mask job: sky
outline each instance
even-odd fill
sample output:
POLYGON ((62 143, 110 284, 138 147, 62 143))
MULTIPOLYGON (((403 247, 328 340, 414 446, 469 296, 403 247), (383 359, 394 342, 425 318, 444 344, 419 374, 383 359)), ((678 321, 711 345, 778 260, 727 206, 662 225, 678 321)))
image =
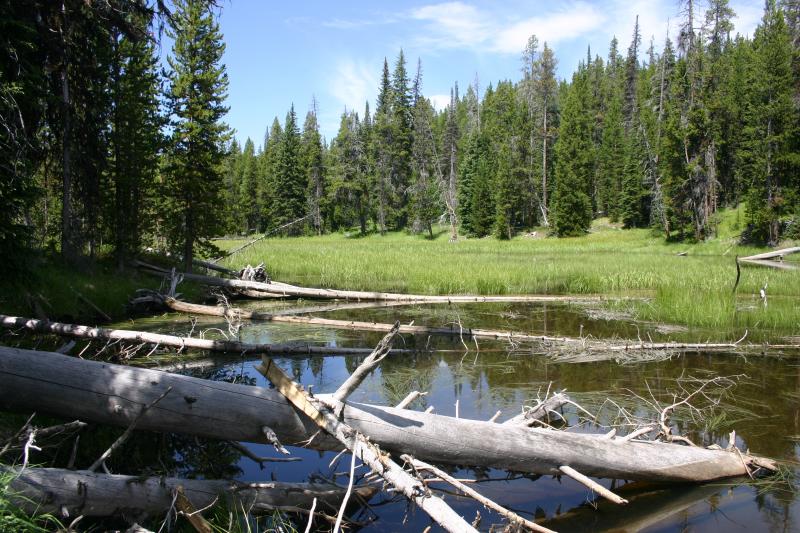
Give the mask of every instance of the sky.
MULTIPOLYGON (((540 44, 546 41, 556 54, 558 78, 569 78, 580 60, 586 57, 587 47, 605 59, 612 36, 618 36, 620 52, 624 55, 631 41, 635 19, 638 14, 643 38, 642 54, 654 37, 657 51, 662 48, 668 29, 674 41, 676 23, 680 16, 677 0, 566 0, 444 1, 316 1, 230 0, 221 2, 220 26, 226 43, 225 60, 230 83, 227 121, 241 142, 250 137, 258 147, 276 115, 282 123, 293 103, 301 125, 315 98, 322 135, 329 141, 336 135, 343 110, 356 109, 361 116, 367 99, 373 112, 384 57, 392 70, 401 47, 405 55, 410 78, 414 75, 418 58, 422 63, 422 91, 440 110, 449 100, 449 90, 456 81, 463 90, 477 79, 480 91, 500 80, 518 80, 521 76, 521 53, 530 35, 537 34, 540 44)), ((762 0, 730 0, 730 4, 737 14, 734 31, 751 36, 762 15, 762 0)))

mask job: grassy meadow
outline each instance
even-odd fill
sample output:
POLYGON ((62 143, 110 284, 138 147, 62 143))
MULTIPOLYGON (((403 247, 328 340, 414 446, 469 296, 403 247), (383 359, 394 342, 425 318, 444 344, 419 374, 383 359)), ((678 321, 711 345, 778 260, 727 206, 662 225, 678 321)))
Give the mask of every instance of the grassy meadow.
MULTIPOLYGON (((761 267, 743 266, 736 297, 731 293, 736 276, 735 257, 760 253, 763 249, 739 246, 732 234, 735 229, 731 213, 720 222, 718 239, 696 244, 665 243, 663 237, 648 230, 622 230, 600 219, 587 236, 564 239, 549 238, 541 231, 507 240, 463 238, 452 244, 443 228, 433 240, 403 232, 357 237, 338 234, 310 237, 266 239, 226 259, 230 267, 264 262, 273 279, 305 286, 431 294, 539 294, 627 296, 646 297, 644 301, 610 302, 609 306, 632 313, 638 319, 729 331, 732 335, 745 328, 782 335, 795 332, 800 319, 800 272, 779 271, 761 267), (766 283, 769 304, 764 308, 757 294, 766 283)), ((222 248, 230 249, 245 241, 217 241, 222 248)))

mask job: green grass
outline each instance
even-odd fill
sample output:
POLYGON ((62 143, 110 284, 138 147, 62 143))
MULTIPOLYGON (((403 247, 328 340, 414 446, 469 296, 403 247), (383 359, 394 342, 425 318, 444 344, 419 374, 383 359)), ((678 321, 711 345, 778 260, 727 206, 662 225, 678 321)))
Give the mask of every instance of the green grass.
MULTIPOLYGON (((158 289, 160 282, 159 278, 139 273, 131 267, 119 272, 111 259, 87 260, 77 266, 68 266, 55 257, 44 257, 37 259, 31 270, 32 274, 22 280, 0 281, 0 314, 36 317, 33 300, 37 301, 40 308, 48 318, 83 323, 96 323, 105 321, 99 313, 79 297, 78 292, 115 321, 128 317, 126 305, 137 289, 158 289)), ((185 281, 180 287, 180 291, 191 295, 197 292, 197 287, 185 281)))
MULTIPOLYGON (((544 238, 541 230, 536 237, 520 236, 510 241, 464 238, 451 244, 443 228, 433 240, 400 232, 356 238, 340 234, 310 237, 266 239, 226 260, 229 267, 264 262, 273 279, 307 286, 429 294, 539 294, 631 296, 649 297, 646 303, 625 302, 614 304, 634 313, 638 319, 709 328, 746 329, 782 334, 793 331, 800 322, 800 273, 753 267, 743 267, 736 299, 731 295, 736 273, 734 257, 760 253, 762 249, 737 245, 735 236, 741 229, 736 210, 721 214, 718 228, 722 236, 701 244, 669 243, 649 230, 620 230, 604 220, 596 221, 592 232, 586 236, 566 239, 544 238), (755 296, 766 282, 769 301, 766 309, 755 296)), ((217 241, 219 246, 229 249, 244 241, 217 241)))

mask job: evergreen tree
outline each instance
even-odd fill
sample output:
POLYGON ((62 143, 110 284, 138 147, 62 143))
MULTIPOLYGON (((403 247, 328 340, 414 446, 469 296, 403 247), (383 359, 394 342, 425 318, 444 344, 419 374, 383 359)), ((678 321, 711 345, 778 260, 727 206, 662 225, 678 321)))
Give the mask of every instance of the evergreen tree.
POLYGON ((315 233, 322 234, 324 217, 322 212, 327 208, 324 204, 325 192, 325 171, 323 161, 323 147, 318 125, 317 116, 316 99, 312 104, 312 109, 307 113, 303 128, 301 157, 303 167, 307 180, 307 189, 308 209, 311 217, 310 223, 315 233))
POLYGON ((268 228, 273 228, 278 227, 274 220, 274 206, 276 195, 276 186, 277 164, 282 143, 283 137, 283 129, 277 117, 274 117, 266 139, 264 148, 261 154, 261 159, 260 163, 261 169, 260 173, 262 177, 259 187, 260 203, 262 211, 261 215, 262 225, 261 230, 266 232, 268 228))
MULTIPOLYGON (((283 133, 278 149, 277 158, 275 164, 275 184, 272 209, 273 225, 278 227, 303 217, 307 211, 307 204, 305 195, 307 180, 303 172, 300 158, 301 140, 293 104, 286 117, 283 133)), ((302 226, 294 225, 286 230, 290 235, 299 233, 302 226)))
POLYGON ((592 218, 592 208, 587 188, 592 178, 593 172, 592 117, 587 113, 588 91, 585 69, 580 69, 573 77, 571 86, 567 89, 562 110, 558 143, 556 147, 555 190, 551 206, 554 232, 560 237, 581 235, 589 229, 592 218))
MULTIPOLYGON (((147 38, 134 39, 118 32, 113 35, 113 52, 110 91, 112 110, 110 115, 109 158, 108 172, 114 200, 107 205, 113 210, 107 217, 112 223, 114 250, 119 269, 140 249, 144 233, 153 229, 152 222, 156 219, 154 190, 159 161, 159 155, 163 142, 161 130, 164 120, 160 112, 160 80, 154 42, 147 38)), ((150 19, 142 17, 139 21, 141 32, 145 35, 150 19)))
POLYGON ((258 188, 260 178, 258 164, 255 151, 255 145, 251 139, 247 137, 240 159, 240 167, 241 171, 239 187, 239 197, 240 201, 238 207, 241 219, 242 228, 246 234, 253 232, 258 230, 260 223, 260 215, 261 211, 259 199, 258 188))
POLYGON ((798 156, 792 152, 792 142, 797 135, 794 103, 792 99, 794 92, 792 69, 793 52, 789 30, 784 20, 782 11, 776 6, 775 0, 768 0, 763 19, 756 31, 753 43, 754 59, 753 77, 750 81, 752 96, 746 115, 745 136, 746 159, 753 179, 748 198, 748 221, 750 225, 750 237, 754 240, 775 245, 780 238, 781 220, 793 212, 797 212, 797 204, 800 199, 800 183, 797 176, 798 156))
POLYGON ((219 28, 213 17, 210 4, 204 0, 176 0, 170 35, 174 40, 173 55, 167 59, 171 69, 168 102, 172 118, 172 130, 167 167, 166 195, 169 203, 169 231, 172 247, 182 252, 185 271, 191 271, 196 245, 206 250, 213 248, 208 238, 219 233, 221 218, 217 212, 221 196, 224 145, 229 135, 227 125, 221 121, 228 109, 224 104, 228 82, 222 58, 225 48, 219 28))

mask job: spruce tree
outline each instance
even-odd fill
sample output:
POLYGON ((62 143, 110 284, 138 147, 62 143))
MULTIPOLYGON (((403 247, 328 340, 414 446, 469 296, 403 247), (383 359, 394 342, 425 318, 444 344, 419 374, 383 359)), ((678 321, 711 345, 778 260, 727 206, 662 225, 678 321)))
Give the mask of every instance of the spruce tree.
POLYGON ((225 49, 218 23, 214 20, 211 3, 205 0, 177 0, 172 18, 172 27, 169 34, 174 40, 173 53, 168 62, 171 68, 168 98, 169 110, 172 116, 172 130, 166 171, 167 177, 165 191, 169 206, 169 234, 172 247, 183 255, 185 271, 191 271, 196 245, 205 250, 214 249, 208 239, 220 231, 222 218, 219 213, 221 196, 224 147, 229 135, 228 126, 221 121, 228 109, 224 104, 228 83, 228 79, 222 59, 225 49))
MULTIPOLYGON (((112 223, 114 253, 119 269, 139 250, 145 233, 154 229, 153 222, 156 218, 155 205, 155 181, 158 170, 159 155, 163 142, 161 131, 164 119, 160 111, 160 80, 154 42, 147 37, 132 38, 116 32, 113 36, 114 53, 112 59, 110 94, 113 108, 110 115, 109 158, 108 170, 110 185, 113 190, 113 201, 106 205, 113 210, 107 217, 112 223)), ((150 22, 150 18, 140 17, 138 23, 143 35, 150 22)))
POLYGON ((316 99, 312 104, 312 108, 307 114, 303 125, 301 156, 303 169, 307 180, 307 198, 310 218, 310 225, 315 233, 321 234, 323 230, 325 203, 325 171, 323 161, 323 147, 317 119, 316 99))
MULTIPOLYGON (((273 225, 277 227, 286 224, 302 217, 307 213, 307 207, 305 195, 307 181, 302 168, 300 157, 301 140, 293 104, 286 117, 283 133, 278 149, 277 158, 275 164, 275 186, 273 194, 272 219, 273 225)), ((286 230, 289 235, 297 235, 303 226, 296 224, 286 230)))
POLYGON ((559 237, 581 235, 589 229, 592 218, 592 210, 590 198, 586 191, 593 174, 592 119, 587 109, 588 91, 585 69, 580 69, 572 78, 572 84, 567 90, 563 105, 559 133, 559 140, 556 146, 555 190, 551 206, 552 222, 555 233, 559 237))
POLYGON ((239 187, 239 199, 238 210, 241 217, 242 230, 246 233, 254 232, 258 230, 260 222, 260 205, 258 191, 260 176, 255 150, 255 145, 251 139, 247 138, 242 152, 240 161, 241 169, 241 175, 239 187))

